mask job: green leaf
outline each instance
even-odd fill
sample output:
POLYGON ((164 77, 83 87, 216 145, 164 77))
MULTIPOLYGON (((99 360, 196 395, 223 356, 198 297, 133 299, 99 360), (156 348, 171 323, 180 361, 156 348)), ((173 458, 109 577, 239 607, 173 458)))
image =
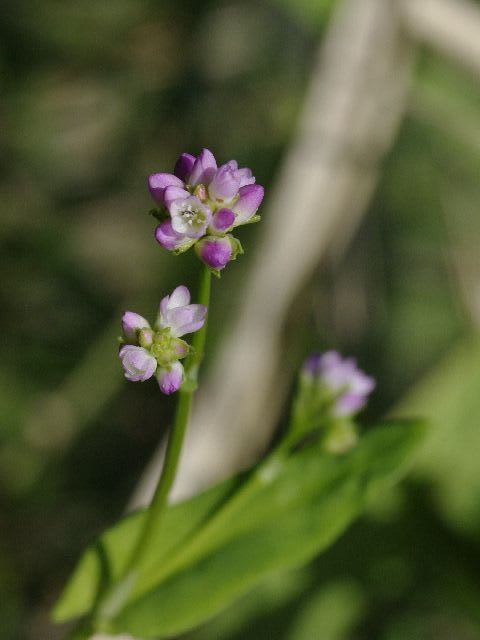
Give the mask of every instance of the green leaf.
POLYGON ((342 579, 322 586, 311 595, 301 607, 288 633, 288 640, 311 640, 315 638, 321 638, 327 640, 344 640, 353 636, 355 626, 358 624, 365 610, 365 596, 359 584, 351 580, 342 579))
MULTIPOLYGON (((367 434, 356 449, 341 458, 319 454, 314 447, 305 448, 286 460, 274 460, 255 469, 248 475, 236 478, 186 502, 169 509, 160 532, 149 551, 149 559, 126 606, 113 622, 114 629, 142 637, 164 637, 185 631, 211 617, 273 572, 301 565, 332 543, 362 509, 370 492, 385 488, 386 484, 397 479, 423 431, 420 424, 401 422, 386 425, 367 434)), ((55 611, 56 620, 64 620, 88 611, 94 604, 94 594, 103 579, 108 583, 120 574, 141 524, 142 514, 127 519, 106 533, 97 545, 86 553, 55 611)))
MULTIPOLYGON (((54 621, 61 622, 86 614, 93 608, 99 587, 110 584, 121 576, 143 523, 145 510, 126 517, 102 535, 100 539, 84 553, 53 612, 54 621)), ((195 530, 204 519, 230 495, 240 480, 237 476, 218 485, 192 499, 169 508, 165 515, 162 527, 145 558, 146 564, 150 561, 157 562, 168 555, 175 546, 195 530)))
POLYGON ((416 476, 433 484, 432 496, 442 517, 454 528, 477 538, 480 530, 480 466, 478 460, 480 441, 479 417, 480 413, 480 338, 475 334, 455 345, 421 382, 417 384, 398 406, 396 412, 424 415, 436 426, 429 433, 424 446, 416 462, 414 472, 416 476))
POLYGON ((423 432, 422 425, 404 422, 384 426, 366 435, 357 449, 340 458, 317 454, 314 449, 307 449, 289 459, 280 473, 252 495, 235 517, 235 523, 225 523, 225 539, 203 556, 196 558, 187 569, 169 577, 127 606, 115 621, 115 629, 146 638, 165 637, 184 632, 214 615, 271 573, 303 564, 332 543, 361 511, 369 494, 381 489, 398 478, 423 432))

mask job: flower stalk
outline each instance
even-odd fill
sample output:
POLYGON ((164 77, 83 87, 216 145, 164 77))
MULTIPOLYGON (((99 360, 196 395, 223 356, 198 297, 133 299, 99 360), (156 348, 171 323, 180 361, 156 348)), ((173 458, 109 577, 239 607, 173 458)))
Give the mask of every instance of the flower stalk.
MULTIPOLYGON (((185 366, 184 380, 180 389, 174 422, 169 435, 162 472, 150 505, 147 511, 143 527, 133 549, 122 576, 118 583, 109 590, 102 599, 98 610, 98 619, 101 627, 119 612, 135 586, 138 574, 147 550, 163 520, 163 516, 168 504, 168 496, 173 485, 189 420, 194 394, 198 384, 198 375, 204 353, 207 325, 206 320, 200 329, 196 332, 192 341, 191 351, 186 360, 185 366)), ((211 270, 206 266, 202 265, 198 293, 199 303, 205 307, 209 307, 211 284, 211 270)))
MULTIPOLYGON (((168 497, 175 478, 186 431, 188 425, 193 397, 198 384, 198 374, 204 351, 207 325, 206 321, 200 330, 196 332, 192 344, 192 352, 185 365, 185 380, 180 390, 174 423, 169 436, 162 473, 150 505, 144 527, 132 554, 132 564, 140 566, 144 552, 148 545, 153 534, 160 524, 167 505, 168 497)), ((198 297, 201 304, 208 308, 209 304, 211 287, 211 271, 204 265, 201 270, 199 293, 198 297)))
MULTIPOLYGON (((185 380, 180 390, 174 423, 169 435, 162 472, 148 511, 144 526, 127 567, 126 574, 140 566, 145 552, 153 535, 160 525, 162 520, 162 516, 167 506, 168 497, 174 481, 189 420, 194 393, 198 385, 198 374, 204 351, 207 324, 205 321, 202 328, 195 333, 192 343, 192 352, 186 361, 185 370, 185 380)), ((200 279, 199 296, 199 303, 208 308, 209 304, 211 287, 211 272, 206 266, 202 266, 200 279)))

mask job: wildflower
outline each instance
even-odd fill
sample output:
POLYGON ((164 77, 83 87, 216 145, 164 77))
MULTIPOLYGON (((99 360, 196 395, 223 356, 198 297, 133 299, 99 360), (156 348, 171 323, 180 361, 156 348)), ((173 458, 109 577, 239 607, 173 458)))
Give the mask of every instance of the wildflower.
POLYGON ((180 253, 195 245, 197 254, 204 263, 217 273, 222 269, 241 252, 240 242, 229 233, 236 227, 260 220, 256 213, 263 199, 264 191, 262 186, 255 184, 255 178, 249 168, 239 168, 236 161, 232 160, 219 167, 213 154, 206 148, 196 157, 187 153, 182 153, 175 164, 174 174, 160 173, 151 175, 148 182, 150 192, 154 200, 168 211, 168 217, 159 224, 155 231, 155 237, 159 244, 168 250, 180 253))
POLYGON ((162 299, 156 321, 152 328, 147 320, 134 312, 126 311, 122 318, 123 337, 121 339, 122 344, 119 354, 125 377, 134 382, 147 380, 155 374, 162 392, 168 395, 178 390, 183 382, 184 370, 180 360, 186 357, 191 350, 187 342, 181 339, 184 335, 198 331, 204 325, 207 308, 203 305, 190 303, 190 293, 186 286, 179 286, 171 294, 162 299))
POLYGON ((329 351, 322 354, 314 354, 307 358, 303 366, 303 374, 304 378, 319 385, 321 390, 330 397, 333 403, 332 414, 336 417, 350 417, 354 415, 365 406, 369 395, 375 387, 375 380, 368 376, 357 367, 355 359, 351 358, 343 359, 336 351, 329 351))

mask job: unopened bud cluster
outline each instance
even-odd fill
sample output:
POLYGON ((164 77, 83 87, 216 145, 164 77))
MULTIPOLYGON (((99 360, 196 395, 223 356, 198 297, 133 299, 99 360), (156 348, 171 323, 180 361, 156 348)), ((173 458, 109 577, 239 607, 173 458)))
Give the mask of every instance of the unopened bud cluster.
POLYGON ((234 228, 260 220, 256 214, 265 193, 262 186, 255 184, 255 178, 249 168, 239 168, 236 161, 232 160, 218 167, 214 155, 207 149, 203 149, 201 153, 196 157, 188 153, 181 154, 174 168, 174 173, 157 173, 150 176, 148 181, 150 193, 155 201, 166 209, 168 217, 158 225, 155 231, 156 240, 166 249, 180 254, 194 245, 198 257, 211 269, 217 273, 239 254, 243 252, 240 242, 231 233, 234 228))
POLYGON ((316 386, 330 401, 332 414, 336 417, 350 417, 354 415, 364 407, 370 394, 375 387, 375 381, 358 368, 354 358, 343 358, 335 351, 329 351, 322 354, 313 354, 307 358, 304 364, 302 373, 305 380, 316 386))
POLYGON ((334 453, 341 453, 347 451, 357 442, 358 430, 354 420, 355 415, 365 406, 369 395, 375 387, 375 381, 360 370, 353 358, 342 358, 335 350, 319 354, 314 354, 308 357, 303 365, 298 394, 295 403, 289 434, 289 442, 298 443, 310 435, 317 434, 322 449, 334 453))

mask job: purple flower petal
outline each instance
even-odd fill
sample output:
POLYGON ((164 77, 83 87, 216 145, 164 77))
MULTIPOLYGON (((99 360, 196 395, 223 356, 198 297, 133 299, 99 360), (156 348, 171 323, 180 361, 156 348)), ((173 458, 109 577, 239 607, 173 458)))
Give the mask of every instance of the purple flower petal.
POLYGON ((303 364, 302 369, 302 373, 308 377, 314 378, 320 375, 321 370, 322 354, 318 353, 314 353, 307 357, 303 364))
POLYGON ((335 351, 331 351, 321 354, 314 354, 305 361, 302 374, 312 381, 316 381, 334 397, 333 411, 334 415, 345 417, 352 416, 360 410, 366 404, 368 396, 373 390, 375 386, 375 381, 358 368, 356 362, 352 357, 344 359, 335 351))
POLYGON ((230 240, 226 237, 220 237, 208 236, 198 242, 195 246, 195 248, 200 259, 208 266, 213 269, 219 270, 224 268, 232 256, 233 250, 230 240))
POLYGON ((180 285, 174 289, 172 293, 168 297, 168 309, 171 309, 188 305, 190 304, 191 296, 188 288, 184 285, 180 285))
POLYGON ((162 319, 166 326, 170 326, 171 334, 175 337, 180 337, 186 334, 195 332, 203 326, 207 309, 204 305, 196 304, 186 305, 166 310, 166 314, 162 312, 162 319))
POLYGON ((240 188, 244 186, 254 184, 255 182, 255 178, 252 174, 252 171, 248 168, 242 168, 237 171, 237 174, 240 180, 240 188))
POLYGON ((214 155, 207 149, 203 149, 195 161, 190 176, 189 183, 192 187, 200 183, 205 184, 209 184, 217 169, 217 164, 214 155))
POLYGON ((174 186, 182 188, 184 187, 184 183, 175 175, 167 173, 157 173, 149 176, 148 181, 148 188, 154 200, 162 205, 165 204, 163 198, 165 189, 169 186, 174 186))
POLYGON ((181 187, 175 186, 169 186, 164 189, 163 200, 165 205, 169 210, 171 205, 175 200, 180 199, 184 199, 190 197, 190 193, 181 187))
POLYGON ((235 213, 231 210, 227 208, 222 208, 215 213, 212 218, 210 225, 210 229, 214 232, 223 233, 229 230, 233 225, 235 221, 235 213))
POLYGON ((147 350, 141 347, 130 345, 125 345, 120 349, 119 354, 125 377, 129 380, 134 382, 139 381, 144 381, 150 378, 154 373, 157 367, 157 361, 147 350))
POLYGON ((207 309, 204 305, 194 304, 190 304, 190 293, 187 287, 182 285, 176 288, 170 296, 165 296, 161 301, 156 326, 163 328, 169 327, 174 337, 180 337, 188 333, 193 333, 203 326, 207 309))
POLYGON ((178 233, 173 229, 171 220, 166 220, 157 226, 155 230, 155 237, 161 246, 168 250, 175 250, 191 242, 189 238, 187 238, 182 234, 178 233))
POLYGON ((195 157, 188 153, 182 153, 179 157, 175 165, 174 172, 176 176, 185 182, 188 182, 188 178, 193 168, 195 161, 195 157))
POLYGON ((226 201, 230 201, 238 191, 241 181, 238 170, 233 168, 230 162, 221 166, 215 173, 209 185, 208 190, 210 198, 221 202, 226 201))
POLYGON ((324 354, 320 363, 320 375, 323 381, 334 391, 338 391, 344 389, 350 389, 352 383, 355 379, 358 371, 355 360, 351 358, 343 359, 335 352, 328 352, 324 354))
POLYGON ((160 389, 164 394, 169 395, 177 391, 181 386, 183 379, 183 365, 178 361, 176 361, 171 364, 169 368, 159 368, 156 375, 160 389))
POLYGON ((122 329, 126 340, 132 344, 137 344, 138 331, 144 328, 150 328, 150 325, 146 319, 140 315, 136 313, 130 311, 126 311, 122 317, 122 329))
POLYGON ((239 189, 239 193, 240 197, 233 207, 233 210, 236 214, 235 226, 241 225, 250 219, 257 211, 264 197, 264 189, 261 185, 252 184, 244 186, 239 189))
POLYGON ((176 287, 172 293, 172 294, 166 296, 161 300, 160 305, 160 315, 161 313, 160 325, 162 321, 162 318, 166 318, 166 315, 169 309, 173 309, 179 307, 188 305, 190 302, 190 293, 187 287, 183 285, 179 285, 181 286, 176 287))
POLYGON ((339 417, 345 417, 353 415, 362 409, 365 405, 367 401, 367 396, 353 393, 345 393, 335 402, 334 409, 334 414, 339 417))
POLYGON ((376 385, 375 380, 371 377, 365 374, 360 370, 356 367, 355 374, 350 381, 350 388, 352 393, 364 395, 365 396, 369 394, 375 389, 376 385))

